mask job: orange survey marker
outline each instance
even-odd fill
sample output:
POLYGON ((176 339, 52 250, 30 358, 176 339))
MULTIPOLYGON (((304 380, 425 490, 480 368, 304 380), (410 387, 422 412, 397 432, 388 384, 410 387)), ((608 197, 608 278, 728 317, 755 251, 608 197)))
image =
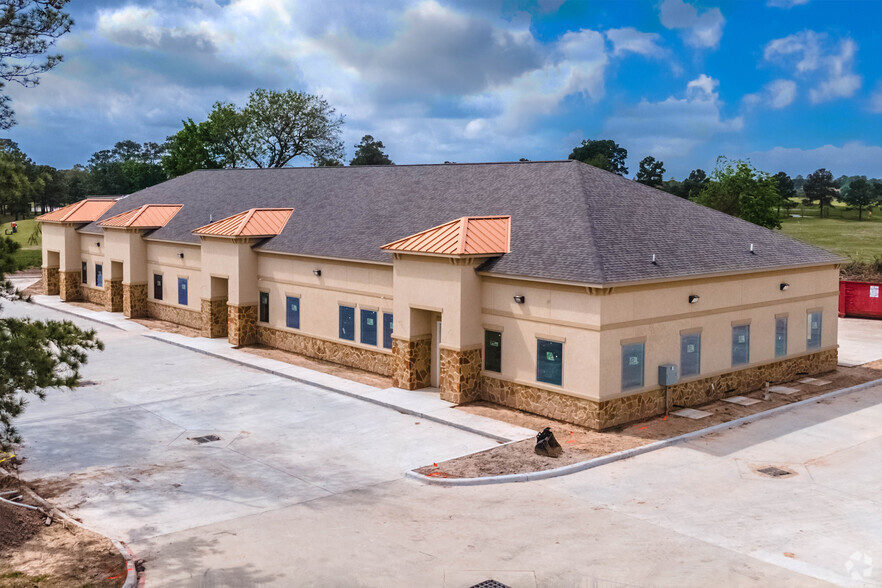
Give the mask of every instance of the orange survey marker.
POLYGON ((0 452, 0 463, 2 463, 6 461, 15 457, 15 454, 9 453, 0 452))

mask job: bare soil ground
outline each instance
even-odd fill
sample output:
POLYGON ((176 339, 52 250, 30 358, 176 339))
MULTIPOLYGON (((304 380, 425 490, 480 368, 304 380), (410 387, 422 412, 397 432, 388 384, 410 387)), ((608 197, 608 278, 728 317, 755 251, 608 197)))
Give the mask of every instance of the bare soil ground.
POLYGON ((298 354, 261 345, 243 347, 239 350, 259 356, 284 362, 353 381, 383 389, 392 387, 392 378, 381 375, 317 359, 309 358, 298 354))
POLYGON ((732 420, 872 380, 882 378, 882 361, 855 367, 840 367, 836 370, 814 377, 831 383, 820 386, 793 381, 783 385, 801 390, 791 395, 771 393, 769 400, 764 400, 764 391, 760 389, 742 395, 762 401, 749 407, 718 400, 695 408, 712 413, 709 417, 695 420, 676 416, 660 416, 601 432, 487 402, 476 402, 460 406, 456 409, 539 431, 549 426, 563 449, 563 454, 556 459, 534 454, 535 441, 531 439, 499 446, 492 449, 417 469, 418 473, 434 477, 465 478, 502 475, 547 470, 644 445, 732 420))
MULTIPOLYGON (((126 561, 108 539, 58 519, 53 519, 51 526, 46 526, 44 513, 6 504, 0 502, 0 588, 65 588, 73 586, 108 587, 118 587, 124 583, 126 576, 126 561)), ((16 478, 10 476, 0 479, 0 491, 13 490, 21 491, 22 487, 16 478)), ((23 503, 31 503, 25 493, 24 498, 23 503)))
POLYGON ((134 318, 130 320, 154 330, 178 334, 193 338, 197 338, 201 336, 201 331, 197 329, 167 321, 151 318, 134 318))

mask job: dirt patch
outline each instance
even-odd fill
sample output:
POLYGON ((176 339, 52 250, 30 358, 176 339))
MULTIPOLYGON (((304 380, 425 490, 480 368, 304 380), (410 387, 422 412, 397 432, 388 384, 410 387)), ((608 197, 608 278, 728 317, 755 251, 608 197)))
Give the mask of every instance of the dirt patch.
MULTIPOLYGON (((108 539, 58 519, 54 519, 49 527, 45 525, 46 516, 40 512, 6 504, 0 502, 0 588, 21 588, 35 586, 42 588, 58 588, 74 586, 117 587, 124 583, 126 575, 126 561, 108 539)), ((15 490, 25 496, 24 503, 32 503, 16 478, 7 477, 0 480, 0 490, 15 490)))
POLYGON ((42 278, 21 291, 22 296, 26 297, 31 296, 41 295, 44 293, 43 282, 42 278))
POLYGON ((151 329, 165 332, 178 334, 193 338, 201 337, 201 331, 194 328, 166 321, 150 318, 135 318, 128 319, 151 329))
POLYGON ((794 381, 783 385, 800 390, 792 395, 771 394, 768 400, 764 399, 764 390, 760 389, 742 395, 761 401, 748 407, 719 400, 695 408, 712 413, 708 417, 696 420, 674 416, 660 416, 601 432, 483 401, 459 406, 456 409, 537 431, 550 427, 564 450, 563 455, 553 458, 536 455, 533 450, 535 443, 533 439, 502 445, 492 449, 417 469, 418 473, 433 477, 466 478, 512 474, 547 470, 644 445, 708 427, 865 382, 882 378, 882 361, 857 367, 840 367, 836 370, 814 378, 831 382, 820 386, 794 381), (880 363, 877 369, 868 367, 880 363))
POLYGON ((104 312, 106 308, 102 305, 99 305, 94 303, 83 301, 68 301, 67 304, 93 311, 100 312, 104 312))
POLYGON ((261 345, 240 348, 242 351, 263 357, 280 361, 353 381, 383 389, 392 387, 392 378, 381 375, 317 359, 309 358, 298 354, 261 345))

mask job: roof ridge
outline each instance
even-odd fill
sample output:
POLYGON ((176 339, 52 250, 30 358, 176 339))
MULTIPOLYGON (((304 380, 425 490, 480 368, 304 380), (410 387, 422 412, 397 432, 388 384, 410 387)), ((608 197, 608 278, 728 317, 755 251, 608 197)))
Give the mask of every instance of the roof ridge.
POLYGON ((462 162, 438 163, 422 163, 386 165, 380 164, 375 165, 337 166, 313 166, 309 165, 299 166, 290 166, 274 168, 246 168, 242 167, 211 169, 198 169, 188 173, 205 172, 259 171, 306 170, 317 170, 321 169, 334 170, 368 168, 387 168, 391 169, 417 167, 438 167, 442 166, 451 167, 476 166, 507 165, 522 165, 576 162, 578 160, 565 159, 556 160, 512 161, 462 162))
POLYGON ((84 199, 72 204, 72 208, 65 214, 61 217, 60 222, 64 222, 69 218, 76 212, 85 205, 85 203, 89 201, 89 199, 84 199))
POLYGON ((594 254, 597 256, 597 265, 600 277, 599 283, 606 283, 606 268, 604 263, 602 251, 598 244, 596 234, 596 228, 593 217, 591 204, 584 172, 586 171, 585 167, 592 167, 582 161, 583 165, 573 167, 578 176, 582 192, 582 200, 586 209, 586 218, 590 233, 589 236, 594 254))
POLYGON ((258 209, 256 207, 244 211, 245 215, 242 220, 239 224, 235 232, 236 235, 240 235, 247 225, 250 220, 258 209))
POLYGON ((465 252, 466 248, 466 242, 467 232, 469 229, 470 221, 469 223, 471 217, 467 216, 464 216, 457 220, 461 226, 459 233, 459 237, 457 246, 456 251, 457 254, 461 254, 465 252))

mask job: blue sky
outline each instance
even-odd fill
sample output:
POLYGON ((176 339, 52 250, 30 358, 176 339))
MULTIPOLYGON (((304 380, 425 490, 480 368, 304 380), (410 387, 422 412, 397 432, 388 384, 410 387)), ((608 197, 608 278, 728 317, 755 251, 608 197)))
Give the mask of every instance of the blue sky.
POLYGON ((840 174, 882 177, 882 63, 881 2, 812 0, 708 1, 445 0, 366 2, 362 0, 143 0, 130 2, 73 0, 68 7, 77 24, 58 45, 66 60, 32 90, 8 86, 20 124, 7 132, 34 160, 61 168, 88 161, 90 154, 123 139, 158 142, 177 131, 183 118, 202 120, 216 100, 243 104, 253 88, 294 89, 322 95, 346 117, 344 137, 349 158, 363 133, 382 140, 395 163, 564 159, 582 139, 609 138, 628 149, 631 175, 646 154, 664 161, 668 176, 681 178, 695 168, 712 169, 717 155, 749 159, 761 170, 805 175, 822 166, 840 174))

